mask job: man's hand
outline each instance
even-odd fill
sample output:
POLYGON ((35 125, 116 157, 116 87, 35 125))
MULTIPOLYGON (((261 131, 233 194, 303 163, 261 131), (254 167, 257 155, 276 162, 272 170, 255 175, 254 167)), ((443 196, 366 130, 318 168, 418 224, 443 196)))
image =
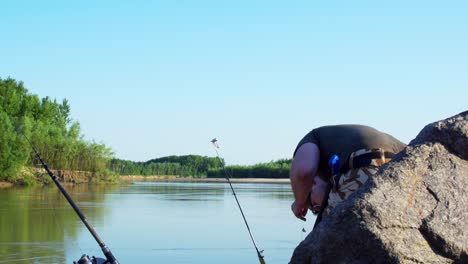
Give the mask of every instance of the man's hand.
POLYGON ((300 203, 296 201, 294 201, 291 206, 291 209, 294 215, 299 219, 306 221, 306 219, 305 217, 308 211, 308 204, 307 202, 303 203, 300 203))

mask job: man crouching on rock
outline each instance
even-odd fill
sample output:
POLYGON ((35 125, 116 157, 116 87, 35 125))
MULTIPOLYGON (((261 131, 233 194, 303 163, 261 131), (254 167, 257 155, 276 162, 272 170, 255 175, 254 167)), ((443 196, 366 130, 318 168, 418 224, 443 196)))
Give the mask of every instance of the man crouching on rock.
POLYGON ((368 126, 358 125, 336 125, 316 128, 309 132, 299 143, 294 152, 290 174, 291 184, 295 199, 291 208, 296 217, 305 221, 308 208, 317 216, 316 224, 321 221, 321 217, 326 217, 335 206, 346 199, 366 182, 371 176, 377 172, 379 166, 390 161, 392 157, 403 149, 406 145, 393 137, 368 126))

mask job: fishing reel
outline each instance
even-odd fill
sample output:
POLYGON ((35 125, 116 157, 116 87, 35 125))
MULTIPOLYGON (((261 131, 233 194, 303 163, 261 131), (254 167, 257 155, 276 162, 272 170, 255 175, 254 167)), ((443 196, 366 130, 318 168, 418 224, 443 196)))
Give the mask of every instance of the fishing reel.
POLYGON ((84 254, 76 263, 75 261, 72 263, 77 264, 104 264, 109 263, 106 259, 93 257, 90 258, 88 255, 84 254))

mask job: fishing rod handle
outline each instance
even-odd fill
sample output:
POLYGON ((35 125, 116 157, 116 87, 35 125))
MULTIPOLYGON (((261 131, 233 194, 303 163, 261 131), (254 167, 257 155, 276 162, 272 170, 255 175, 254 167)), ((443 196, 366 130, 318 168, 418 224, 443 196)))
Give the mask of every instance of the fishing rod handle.
POLYGON ((111 264, 119 264, 119 263, 113 255, 109 248, 105 245, 101 248, 103 252, 106 257, 107 261, 111 264))

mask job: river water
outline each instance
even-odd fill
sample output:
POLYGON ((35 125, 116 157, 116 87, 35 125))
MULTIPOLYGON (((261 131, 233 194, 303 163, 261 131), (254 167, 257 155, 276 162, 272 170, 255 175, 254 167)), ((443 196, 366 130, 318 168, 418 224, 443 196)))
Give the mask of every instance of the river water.
MULTIPOLYGON (((121 263, 187 263, 220 264, 259 263, 256 253, 228 183, 148 182, 136 182, 131 184, 104 186, 80 185, 66 188, 101 237, 121 263)), ((85 254, 104 257, 98 245, 64 198, 55 186, 31 188, 12 188, 0 190, 0 263, 72 263, 85 254)), ((289 183, 234 183, 234 187, 258 247, 264 250, 265 260, 267 264, 288 263, 294 248, 306 235, 302 229, 310 232, 315 218, 310 215, 307 222, 298 221, 289 210, 293 198, 289 183)))

